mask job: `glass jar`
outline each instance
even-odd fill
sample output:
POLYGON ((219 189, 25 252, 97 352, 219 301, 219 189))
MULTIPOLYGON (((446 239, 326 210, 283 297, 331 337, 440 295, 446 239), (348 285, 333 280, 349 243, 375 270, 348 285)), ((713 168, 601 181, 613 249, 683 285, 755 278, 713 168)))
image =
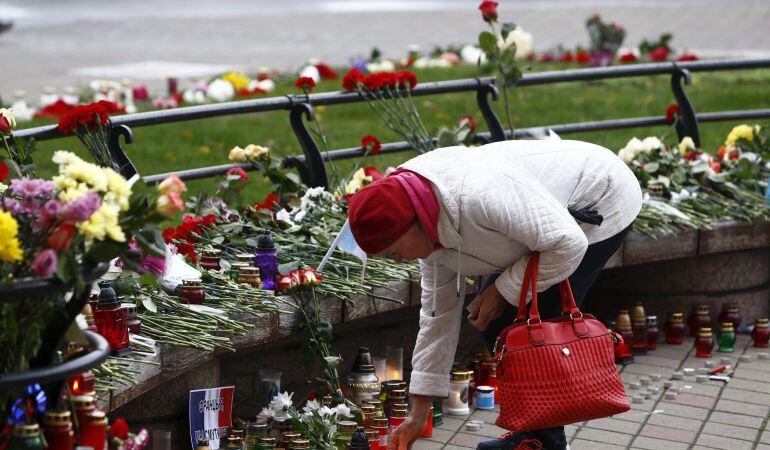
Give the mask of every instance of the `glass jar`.
POLYGON ((270 450, 276 448, 276 439, 273 437, 260 437, 259 440, 258 447, 256 447, 260 450, 270 450))
POLYGON ((237 283, 242 284, 246 284, 254 288, 259 289, 261 286, 260 273, 258 268, 254 267, 241 267, 237 283))
POLYGON ((228 436, 221 440, 222 445, 220 448, 224 449, 237 450, 242 450, 242 439, 236 436, 228 436))
POLYGON ((668 345, 680 345, 683 343, 686 329, 682 312, 675 312, 670 314, 669 319, 664 328, 665 334, 665 340, 668 345))
POLYGON ((204 270, 217 271, 221 269, 220 262, 220 258, 221 250, 212 248, 202 249, 202 254, 199 262, 199 266, 204 270))
POLYGON ((75 411, 75 418, 78 420, 76 425, 80 430, 85 422, 86 416, 92 412, 96 411, 96 400, 94 396, 90 395, 80 395, 73 397, 72 401, 75 411))
POLYGON ((196 304, 194 305, 202 304, 205 300, 205 293, 200 279, 184 279, 182 285, 179 289, 179 297, 184 298, 188 304, 196 304))
POLYGON ((371 428, 377 431, 379 435, 379 441, 380 449, 387 449, 388 443, 388 422, 387 418, 383 417, 375 417, 373 424, 371 428))
POLYGON ((244 440, 244 450, 256 450, 260 437, 266 436, 267 432, 267 428, 266 424, 250 423, 246 425, 246 434, 244 440))
POLYGON ((353 434, 351 441, 346 448, 348 450, 370 450, 369 440, 365 431, 364 427, 358 427, 353 434))
POLYGON ((722 309, 718 317, 720 324, 727 322, 732 323, 734 333, 738 333, 739 328, 742 321, 742 318, 740 314, 738 302, 728 302, 723 304, 722 309))
POLYGON ((660 334, 658 326, 657 316, 651 315, 653 316, 647 316, 646 320, 647 332, 647 344, 646 348, 648 351, 652 351, 656 349, 660 334))
POLYGON ((75 442, 75 435, 71 419, 71 412, 66 410, 60 411, 49 410, 45 414, 43 420, 43 435, 48 445, 46 450, 72 450, 75 442))
POLYGON ((126 310, 127 326, 129 333, 140 334, 141 328, 141 323, 138 317, 136 305, 133 303, 121 303, 121 307, 126 310))
POLYGON ((703 358, 710 358, 712 355, 712 350, 714 346, 714 340, 711 327, 701 327, 698 336, 695 341, 696 357, 703 358))
POLYGON ((445 413, 451 415, 466 415, 470 413, 468 402, 468 385, 472 371, 454 370, 450 374, 450 384, 445 413))
POLYGON ((309 440, 305 439, 294 439, 290 444, 290 450, 310 449, 310 445, 309 440))
POLYGON ((250 265, 246 263, 238 262, 232 262, 229 269, 228 274, 229 278, 233 281, 237 281, 239 277, 241 269, 245 267, 249 267, 250 265))
POLYGON ((257 246, 254 257, 254 265, 259 268, 264 290, 275 290, 278 264, 275 245, 269 232, 260 236, 257 241, 257 246))
POLYGON ((281 439, 279 444, 279 448, 288 449, 292 440, 299 439, 302 437, 300 433, 298 433, 291 431, 281 433, 281 439))
POLYGON ((94 313, 94 317, 98 332, 107 340, 112 351, 113 356, 123 356, 130 353, 126 312, 121 306, 116 294, 109 281, 103 281, 98 284, 101 287, 98 304, 94 313))
POLYGON ((86 415, 80 434, 80 445, 93 447, 94 450, 106 450, 107 441, 107 419, 105 413, 101 411, 94 411, 86 415))
POLYGON ((643 306, 641 302, 637 302, 631 313, 632 335, 633 337, 631 347, 634 354, 646 354, 647 338, 646 314, 643 306))
POLYGON ((336 430, 332 437, 332 441, 335 446, 338 450, 345 450, 353 435, 357 428, 357 424, 352 421, 338 421, 336 430))
POLYGON ((753 340, 753 346, 759 348, 768 348, 768 342, 770 339, 770 331, 768 323, 768 318, 759 318, 756 319, 754 328, 751 335, 753 340))
POLYGON ((87 371, 69 377, 67 381, 70 391, 70 395, 95 395, 95 377, 91 371, 87 369, 87 371))
POLYGON ((374 399, 368 399, 364 401, 364 405, 369 405, 373 406, 375 410, 374 414, 374 418, 381 417, 386 417, 384 411, 384 409, 382 401, 374 399))
POLYGON ((443 424, 443 399, 439 397, 433 397, 433 422, 434 428, 443 424))
POLYGON ((407 411, 398 410, 394 410, 391 414, 389 421, 389 435, 391 435, 398 426, 405 421, 408 415, 407 411))
POLYGON ((702 327, 711 327, 711 321, 709 309, 709 304, 700 304, 696 306, 688 319, 688 324, 690 328, 690 336, 695 337, 699 336, 698 330, 702 327))
POLYGON ((373 421, 375 416, 376 410, 375 406, 367 403, 361 406, 361 409, 363 417, 363 421, 362 425, 366 428, 371 428, 373 421))
POLYGON ((8 450, 41 450, 44 448, 38 424, 30 424, 28 425, 18 425, 14 426, 11 436, 6 448, 8 450))
POLYGON ((718 350, 716 351, 727 353, 732 353, 734 350, 734 346, 736 338, 732 322, 725 322, 721 324, 721 328, 719 333, 717 336, 717 342, 718 350))
POLYGON ((615 345, 614 348, 615 364, 625 364, 633 361, 633 357, 630 346, 633 339, 633 334, 630 316, 627 310, 620 310, 615 320, 614 331, 622 337, 623 341, 615 345))
POLYGON ((490 368, 497 366, 492 358, 487 358, 482 361, 480 368, 480 379, 475 381, 477 385, 487 385, 490 368))
POLYGON ((242 254, 237 254, 236 257, 237 262, 242 263, 246 265, 246 267, 250 267, 254 265, 254 255, 250 253, 240 253, 242 254))
POLYGON ((93 312, 95 308, 96 302, 89 301, 83 308, 81 312, 86 320, 87 326, 87 331, 98 332, 98 330, 96 326, 94 317, 93 312))
POLYGON ((366 430, 367 440, 368 438, 369 446, 370 450, 379 450, 380 446, 379 431, 374 429, 370 429, 366 430))
MULTIPOLYGON (((384 412, 387 418, 391 416, 391 409, 393 404, 398 403, 406 403, 406 388, 393 388, 387 391, 387 399, 384 405, 384 412)), ((405 385, 405 382, 398 382, 401 383, 405 385)))

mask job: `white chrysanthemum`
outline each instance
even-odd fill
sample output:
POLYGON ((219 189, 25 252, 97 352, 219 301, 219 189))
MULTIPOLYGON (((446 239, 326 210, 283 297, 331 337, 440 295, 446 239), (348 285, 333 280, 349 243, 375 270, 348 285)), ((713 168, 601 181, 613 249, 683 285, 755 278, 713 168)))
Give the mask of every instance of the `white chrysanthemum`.
POLYGON ((351 411, 349 407, 344 404, 340 404, 335 407, 336 414, 337 416, 342 418, 346 418, 350 417, 351 413, 351 411))
POLYGON ((283 222, 290 225, 294 225, 294 221, 293 221, 289 212, 284 209, 281 209, 280 211, 276 213, 276 220, 279 221, 283 222))
POLYGON ((303 412, 306 414, 310 414, 313 411, 318 410, 321 408, 321 404, 316 400, 309 400, 303 408, 303 412))
POLYGON ((301 222, 305 216, 306 216, 307 212, 306 210, 299 210, 294 217, 293 221, 294 220, 296 222, 301 222))
POLYGON ((319 410, 318 408, 318 413, 323 417, 327 417, 332 416, 332 417, 336 416, 337 412, 336 409, 329 408, 328 406, 322 406, 319 410))
POLYGON ((215 101, 220 102, 231 100, 235 95, 235 88, 229 81, 223 80, 218 78, 210 83, 207 87, 206 93, 207 97, 215 101))

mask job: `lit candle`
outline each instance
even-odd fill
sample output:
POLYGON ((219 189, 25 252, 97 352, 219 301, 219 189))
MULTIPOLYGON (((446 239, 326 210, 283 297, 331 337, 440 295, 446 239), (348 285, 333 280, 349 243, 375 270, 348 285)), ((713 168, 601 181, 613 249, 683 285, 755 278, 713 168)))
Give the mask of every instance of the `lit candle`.
POLYGON ((388 381, 393 380, 403 380, 403 347, 397 347, 387 346, 386 349, 386 377, 388 381))

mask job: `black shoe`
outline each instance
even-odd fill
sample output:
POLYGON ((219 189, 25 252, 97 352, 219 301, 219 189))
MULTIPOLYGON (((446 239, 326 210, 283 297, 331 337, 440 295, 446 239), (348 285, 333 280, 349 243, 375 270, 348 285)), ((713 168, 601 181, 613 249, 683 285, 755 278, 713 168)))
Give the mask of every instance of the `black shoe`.
POLYGON ((476 450, 543 450, 544 448, 540 440, 530 433, 509 433, 497 439, 479 443, 476 450))

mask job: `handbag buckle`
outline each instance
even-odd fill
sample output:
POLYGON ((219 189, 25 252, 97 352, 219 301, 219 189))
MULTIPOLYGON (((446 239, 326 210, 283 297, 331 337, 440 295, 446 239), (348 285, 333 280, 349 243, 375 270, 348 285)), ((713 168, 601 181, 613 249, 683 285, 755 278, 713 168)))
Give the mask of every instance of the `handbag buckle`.
MULTIPOLYGON (((527 322, 528 327, 530 326, 530 322, 531 318, 528 318, 526 324, 527 322)), ((538 324, 542 323, 542 320, 540 319, 538 319, 538 324)))
POLYGON ((498 335, 494 343, 493 348, 493 354, 497 354, 497 347, 500 339, 500 335, 499 337, 498 335))
MULTIPOLYGON (((570 311, 569 315, 570 318, 573 322, 576 317, 575 318, 571 312, 570 311)), ((581 318, 583 317, 583 313, 579 311, 579 316, 577 316, 577 318, 581 318)))

